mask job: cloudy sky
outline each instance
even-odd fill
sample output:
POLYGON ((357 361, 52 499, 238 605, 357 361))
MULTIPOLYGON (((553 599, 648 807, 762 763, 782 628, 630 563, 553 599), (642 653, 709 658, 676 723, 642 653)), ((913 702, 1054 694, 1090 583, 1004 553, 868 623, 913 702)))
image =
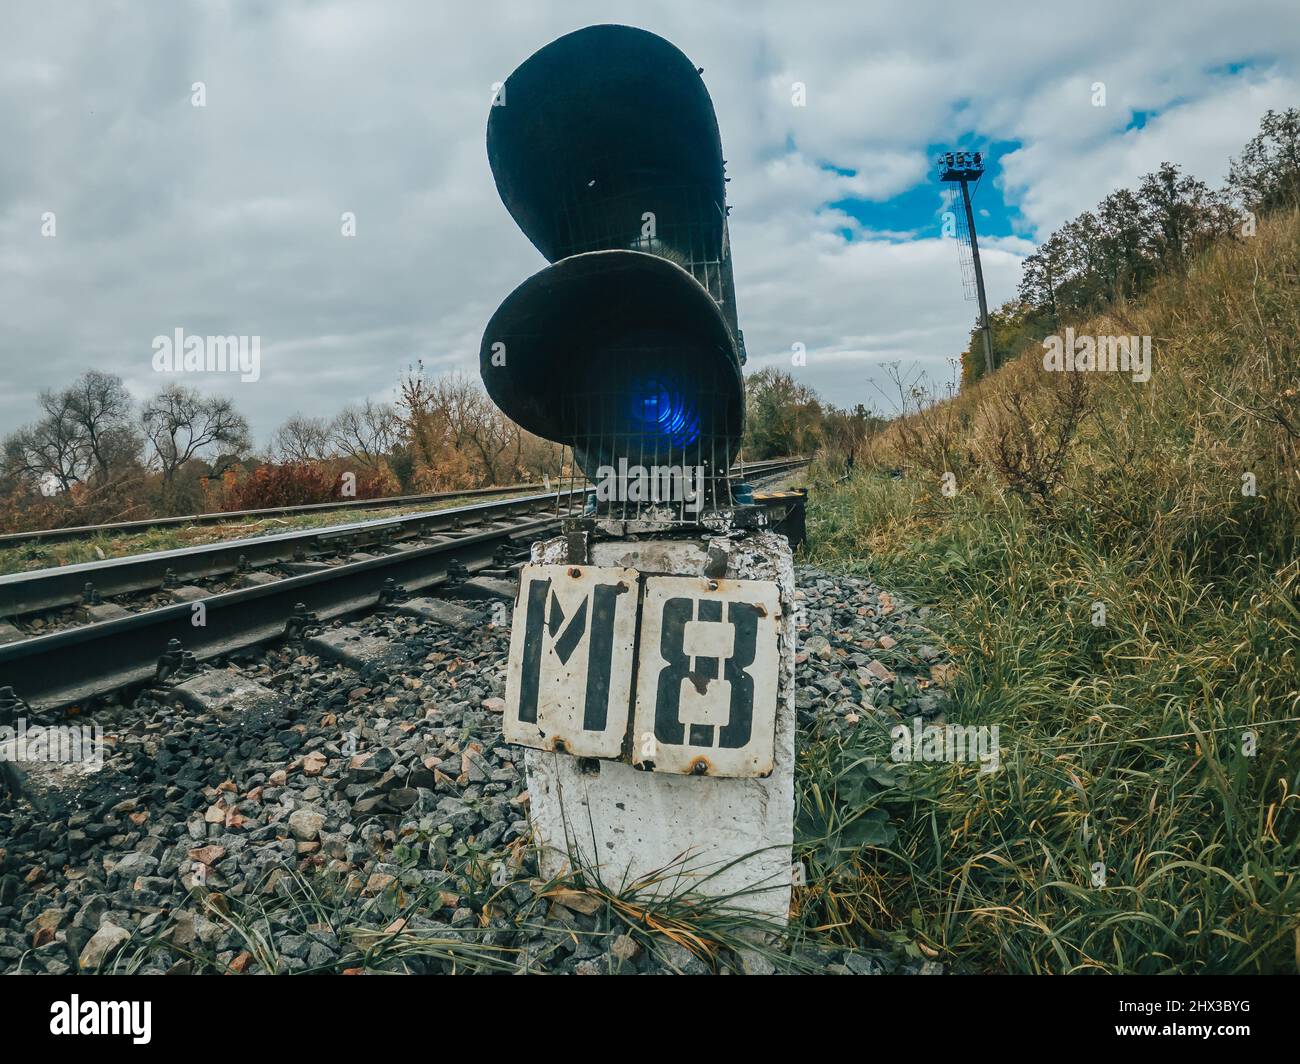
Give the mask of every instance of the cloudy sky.
POLYGON ((942 147, 986 149, 992 163, 976 197, 991 305, 1014 295, 1021 257, 1061 222, 1169 158, 1216 186, 1267 108, 1300 105, 1300 42, 1294 0, 1246 0, 1212 5, 1170 0, 953 4, 911 0, 576 3, 318 2, 21 2, 7 4, 0 53, 0 352, 0 434, 33 418, 36 395, 93 367, 120 374, 139 399, 164 383, 152 367, 153 337, 174 332, 260 336, 262 379, 192 375, 184 383, 232 396, 261 444, 288 414, 329 415, 351 400, 388 398, 401 371, 419 357, 430 367, 474 371, 483 327, 502 297, 545 262, 511 221, 495 191, 483 146, 492 86, 553 37, 594 22, 628 22, 664 35, 701 66, 718 113, 728 167, 738 305, 752 367, 790 364, 793 343, 806 346, 807 366, 791 370, 835 403, 884 406, 882 363, 900 361, 946 381, 976 315, 963 296, 956 247, 941 236, 941 203, 931 158, 942 147), (342 213, 355 214, 356 236, 342 236, 342 213), (794 83, 806 85, 806 107, 793 106, 794 83), (194 82, 202 82, 207 106, 192 106, 194 82), (1095 82, 1105 83, 1106 106, 1093 106, 1095 82))

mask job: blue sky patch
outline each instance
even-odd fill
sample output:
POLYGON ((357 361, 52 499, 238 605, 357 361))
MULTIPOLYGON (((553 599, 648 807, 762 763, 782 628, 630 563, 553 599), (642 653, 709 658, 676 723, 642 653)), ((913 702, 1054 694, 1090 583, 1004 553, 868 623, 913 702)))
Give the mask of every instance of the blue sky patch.
MULTIPOLYGON (((899 239, 913 239, 939 236, 943 209, 942 191, 948 186, 939 181, 933 161, 942 152, 950 150, 981 150, 984 154, 986 173, 973 193, 977 228, 980 234, 991 236, 1027 235, 1029 227, 1014 202, 1009 203, 1004 199, 1001 184, 1001 158, 1022 146, 1016 140, 981 143, 968 134, 951 143, 927 145, 926 154, 931 163, 926 172, 926 179, 898 195, 883 201, 848 198, 828 203, 829 208, 841 211, 853 218, 869 231, 909 235, 899 239)), ((855 171, 823 163, 826 170, 845 176, 853 176, 855 171)), ((840 232, 849 240, 854 234, 846 228, 840 232)))

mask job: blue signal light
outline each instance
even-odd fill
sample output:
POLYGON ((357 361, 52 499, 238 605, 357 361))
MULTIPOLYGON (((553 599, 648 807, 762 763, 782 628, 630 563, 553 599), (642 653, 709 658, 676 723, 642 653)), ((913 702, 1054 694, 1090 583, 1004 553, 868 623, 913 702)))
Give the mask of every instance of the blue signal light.
POLYGON ((637 383, 631 390, 631 419, 636 433, 659 439, 674 448, 684 448, 698 441, 700 434, 698 413, 682 394, 656 379, 637 383))

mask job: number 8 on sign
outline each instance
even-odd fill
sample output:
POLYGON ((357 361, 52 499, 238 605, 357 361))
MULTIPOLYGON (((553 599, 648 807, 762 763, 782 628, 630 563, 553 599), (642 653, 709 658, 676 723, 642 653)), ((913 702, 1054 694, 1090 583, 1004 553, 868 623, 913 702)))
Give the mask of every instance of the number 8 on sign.
POLYGON ((763 581, 709 581, 692 577, 645 576, 634 727, 636 735, 653 734, 656 756, 647 758, 642 748, 634 752, 633 763, 660 772, 737 777, 767 775, 772 771, 779 667, 778 637, 781 615, 777 585, 763 581))

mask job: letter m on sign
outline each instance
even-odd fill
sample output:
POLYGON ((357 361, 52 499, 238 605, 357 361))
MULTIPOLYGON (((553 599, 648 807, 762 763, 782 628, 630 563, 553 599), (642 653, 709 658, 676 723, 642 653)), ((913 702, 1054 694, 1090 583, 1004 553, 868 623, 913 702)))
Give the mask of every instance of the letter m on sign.
POLYGON ((561 750, 576 756, 614 758, 620 754, 628 727, 640 576, 635 570, 612 567, 541 565, 523 568, 514 611, 507 676, 504 736, 508 742, 544 750, 561 750))

